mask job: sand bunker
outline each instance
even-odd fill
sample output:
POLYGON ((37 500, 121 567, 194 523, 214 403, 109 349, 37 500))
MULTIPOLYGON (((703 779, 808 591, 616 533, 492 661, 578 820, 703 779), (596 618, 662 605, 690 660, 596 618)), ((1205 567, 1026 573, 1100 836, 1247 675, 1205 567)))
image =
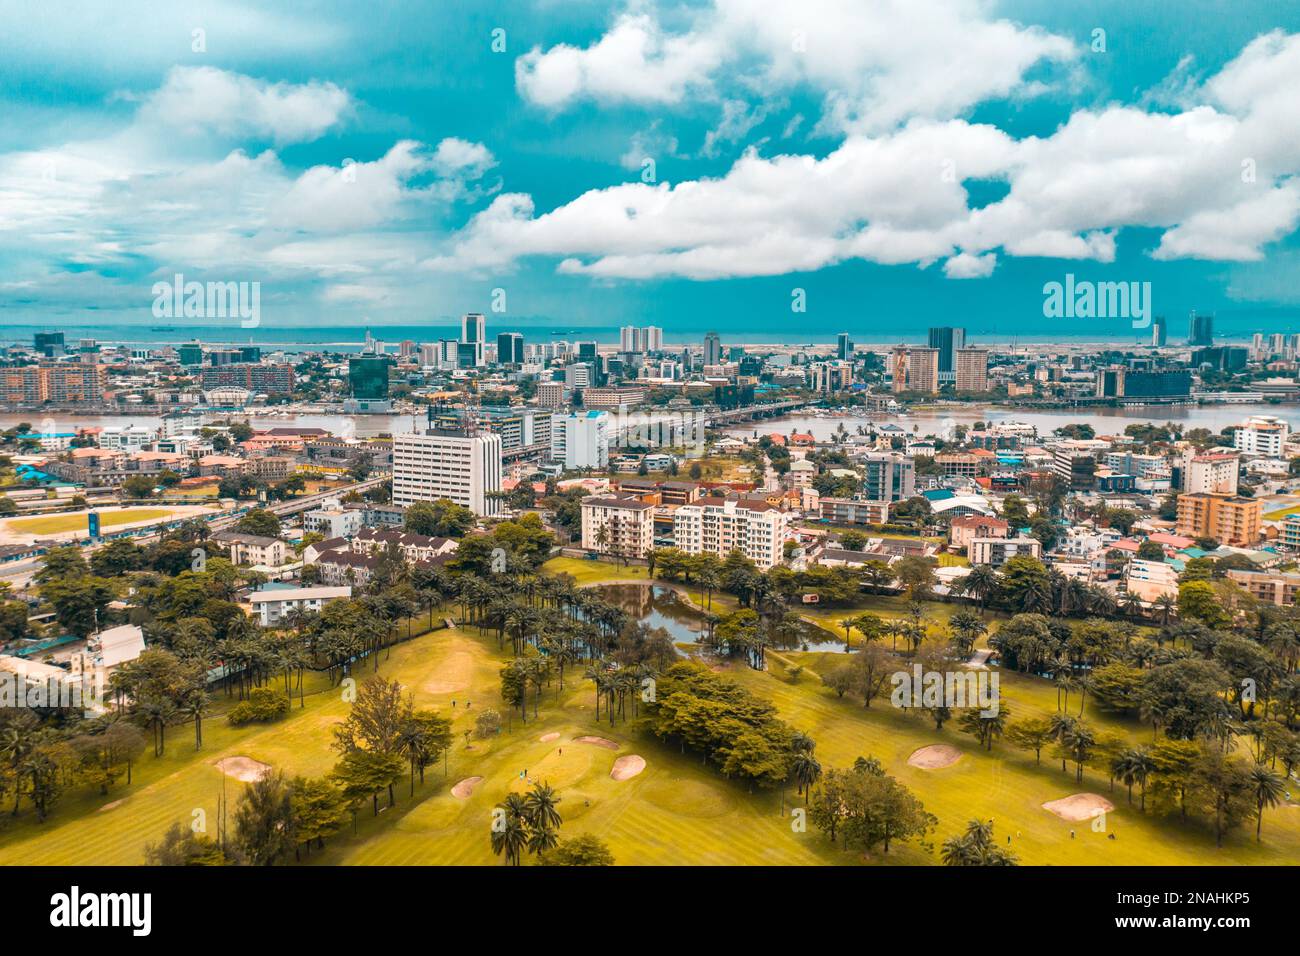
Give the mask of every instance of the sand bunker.
POLYGON ((626 780, 639 774, 646 768, 646 760, 638 755, 626 755, 616 759, 610 774, 611 778, 618 781, 626 780))
POLYGON ((467 799, 472 793, 476 785, 482 781, 483 777, 479 776, 471 776, 460 781, 452 787, 451 794, 458 799, 467 799))
POLYGON ((104 805, 99 808, 98 812, 106 812, 116 808, 124 803, 126 798, 122 798, 104 805))
POLYGON ((271 766, 244 756, 236 756, 219 759, 215 764, 218 769, 227 775, 244 782, 251 783, 259 780, 271 771, 271 766))
POLYGON ((560 734, 557 732, 550 732, 539 737, 539 742, 550 742, 559 738, 560 734))
POLYGON ((1090 793, 1080 793, 1042 804, 1043 808, 1063 819, 1072 822, 1087 821, 1102 812, 1108 812, 1114 809, 1114 805, 1102 796, 1090 793))
POLYGON ((930 745, 917 750, 910 755, 907 761, 909 765, 924 769, 938 769, 950 766, 959 760, 962 756, 962 752, 956 748, 948 745, 930 745))
POLYGON ((619 750, 619 744, 611 740, 596 736, 582 736, 575 738, 575 742, 597 746, 612 750, 619 750))

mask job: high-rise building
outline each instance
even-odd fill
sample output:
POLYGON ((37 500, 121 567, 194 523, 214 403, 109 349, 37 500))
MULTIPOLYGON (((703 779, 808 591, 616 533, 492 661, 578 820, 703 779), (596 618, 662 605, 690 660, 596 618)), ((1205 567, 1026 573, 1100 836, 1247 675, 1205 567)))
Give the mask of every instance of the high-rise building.
POLYGON ((893 392, 898 393, 907 391, 933 394, 939 391, 939 349, 908 346, 897 346, 892 352, 893 392))
POLYGON ((988 364, 989 352, 986 348, 965 347, 955 350, 955 387, 958 392, 985 392, 989 391, 988 374, 988 364))
POLYGON ((1151 330, 1151 345, 1154 347, 1165 347, 1167 344, 1167 320, 1162 316, 1158 316, 1153 319, 1151 330))
POLYGON ((604 411, 587 410, 553 415, 551 421, 550 460, 562 466, 567 470, 576 470, 584 468, 603 469, 608 466, 610 437, 609 430, 610 415, 604 411))
POLYGON ((381 356, 368 356, 354 355, 348 361, 348 379, 352 398, 360 400, 386 400, 389 394, 389 376, 390 360, 381 356))
POLYGON ((854 351, 854 345, 848 333, 844 332, 838 334, 836 352, 837 358, 843 361, 852 359, 854 351))
POLYGON ((1231 496, 1237 494, 1240 464, 1238 456, 1235 452, 1198 452, 1193 449, 1189 451, 1184 459, 1183 472, 1183 491, 1187 493, 1199 493, 1231 496))
POLYGON ((565 385, 572 389, 578 389, 585 388, 593 384, 593 376, 591 364, 578 362, 565 366, 565 385))
POLYGON ((965 329, 954 327, 933 327, 928 330, 928 347, 939 350, 938 365, 938 380, 941 384, 954 382, 956 371, 956 352, 965 346, 965 329))
MULTIPOLYGON (((483 315, 478 313, 469 313, 462 316, 460 344, 471 344, 475 346, 472 353, 472 367, 481 367, 485 362, 484 352, 485 344, 485 319, 483 315)), ((466 350, 461 355, 468 355, 470 351, 466 350)))
POLYGON ((566 399, 566 388, 565 383, 557 381, 543 381, 538 383, 536 391, 537 403, 541 408, 558 408, 564 406, 566 399))
POLYGON ((1272 458, 1281 458, 1289 432, 1289 424, 1284 420, 1274 416, 1253 416, 1234 431, 1234 445, 1242 454, 1262 456, 1272 458))
POLYGON ((707 366, 720 364, 722 360, 722 349, 719 333, 711 331, 704 336, 703 351, 703 364, 707 366))
POLYGON ((524 363, 524 343, 523 334, 516 332, 504 332, 497 335, 497 363, 505 365, 517 365, 524 363))
POLYGON ((392 501, 405 507, 416 502, 446 499, 470 509, 480 516, 497 514, 500 509, 499 499, 494 495, 502 489, 502 438, 496 434, 457 434, 431 429, 424 434, 406 433, 395 435, 393 441, 392 501))
POLYGON ((661 351, 663 346, 662 328, 651 326, 645 327, 625 326, 620 328, 620 351, 627 353, 641 353, 661 351))
POLYGON ((102 401, 108 382, 108 371, 105 365, 96 365, 60 363, 56 364, 13 367, 0 369, 0 402, 33 406, 46 402, 59 403, 89 403, 102 401))
POLYGON ((1189 323, 1188 345, 1195 346, 1209 346, 1213 344, 1213 315, 1200 315, 1193 309, 1190 314, 1189 323))
POLYGON ((65 333, 60 331, 44 331, 34 333, 34 350, 48 357, 55 357, 63 353, 65 349, 65 333))
POLYGON ((1101 398, 1139 398, 1184 397, 1190 394, 1192 381, 1190 372, 1183 370, 1137 371, 1120 365, 1098 370, 1095 396, 1101 398))
POLYGON ((204 353, 203 346, 197 342, 188 343, 180 345, 177 350, 179 363, 184 366, 194 366, 203 364, 204 353))
POLYGON ((248 389, 252 393, 285 394, 292 392, 294 380, 293 367, 287 364, 252 364, 240 363, 202 369, 201 386, 204 390, 235 387, 248 389))

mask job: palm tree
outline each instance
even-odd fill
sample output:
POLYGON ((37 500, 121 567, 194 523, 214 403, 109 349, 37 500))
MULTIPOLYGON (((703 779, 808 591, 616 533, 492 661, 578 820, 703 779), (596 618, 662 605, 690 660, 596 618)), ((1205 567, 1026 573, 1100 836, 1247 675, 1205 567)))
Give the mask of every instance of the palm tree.
POLYGON ((978 601, 981 614, 983 613, 988 602, 998 590, 999 584, 998 572, 991 565, 976 565, 961 582, 963 592, 975 596, 978 601))
POLYGON ((1270 768, 1261 764, 1255 764, 1250 771, 1250 784, 1257 803, 1257 842, 1261 840, 1263 810, 1267 807, 1274 807, 1284 798, 1286 790, 1284 779, 1270 768))
POLYGON ((539 782, 534 785, 524 798, 524 817, 527 823, 535 829, 556 829, 563 822, 556 806, 562 799, 549 784, 539 782))
POLYGON ((850 617, 848 618, 843 618, 838 621, 839 626, 843 627, 845 631, 845 648, 846 654, 851 648, 851 640, 852 628, 857 624, 857 619, 850 617))
POLYGON ((1156 598, 1153 604, 1154 609, 1159 614, 1162 628, 1168 626, 1172 615, 1176 612, 1177 606, 1177 598, 1170 594, 1166 593, 1156 598))
POLYGON ((811 750, 798 750, 794 755, 791 766, 792 773, 798 786, 798 793, 805 796, 805 806, 807 804, 812 785, 820 778, 822 771, 821 765, 813 754, 811 750))
MULTIPOLYGON (((499 855, 504 854, 506 865, 519 865, 523 853, 528 844, 529 836, 523 818, 517 813, 511 811, 509 797, 506 802, 497 806, 504 813, 495 819, 491 831, 491 845, 494 853, 499 855)), ((510 797, 517 798, 518 794, 511 794, 510 797)))
POLYGON ((195 750, 201 749, 202 743, 202 719, 209 709, 207 694, 201 689, 195 688, 185 696, 177 712, 183 717, 194 721, 195 729, 195 750))

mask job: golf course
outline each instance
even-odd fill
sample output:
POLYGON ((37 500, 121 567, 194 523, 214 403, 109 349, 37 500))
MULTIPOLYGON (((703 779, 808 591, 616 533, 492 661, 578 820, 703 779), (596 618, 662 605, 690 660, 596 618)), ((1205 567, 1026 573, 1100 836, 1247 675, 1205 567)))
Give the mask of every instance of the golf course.
MULTIPOLYGON (((501 698, 501 670, 513 657, 509 643, 500 648, 497 631, 461 623, 420 633, 430 620, 458 617, 452 602, 412 623, 414 636, 356 667, 358 684, 374 673, 399 682, 416 704, 452 719, 452 745, 445 760, 428 767, 423 782, 397 784, 393 807, 382 797, 375 814, 368 803, 347 826, 301 860, 309 864, 500 864, 489 840, 493 809, 509 794, 545 782, 560 796, 561 839, 593 833, 606 843, 619 865, 938 864, 938 845, 974 820, 994 821, 998 838, 1025 864, 1133 865, 1282 864, 1300 859, 1300 806, 1288 799, 1263 815, 1263 841, 1256 842, 1253 824, 1227 832, 1221 848, 1205 822, 1140 811, 1121 783, 1111 784, 1101 763, 1088 766, 1080 783, 1045 751, 1042 760, 999 739, 987 750, 951 720, 939 732, 923 712, 891 708, 887 693, 867 707, 851 695, 838 697, 820 678, 847 658, 843 651, 768 651, 764 671, 735 659, 710 665, 777 709, 780 719, 813 738, 822 767, 849 768, 858 757, 873 757, 938 819, 927 839, 895 843, 887 854, 843 850, 790 811, 803 805, 793 788, 764 790, 727 777, 690 750, 658 739, 602 708, 597 722, 594 687, 576 666, 541 691, 535 720, 530 697, 527 722, 501 698), (1072 821, 1044 804, 1091 805, 1094 795, 1114 806, 1099 822, 1085 812, 1072 821), (474 735, 475 719, 488 707, 502 714, 501 732, 484 740, 474 735)), ((120 781, 104 796, 82 789, 66 794, 43 823, 30 814, 0 820, 0 864, 138 864, 173 822, 214 835, 223 792, 231 803, 263 767, 309 777, 326 776, 337 761, 332 732, 352 706, 322 674, 312 674, 286 716, 273 724, 233 727, 221 716, 234 702, 220 697, 203 724, 203 747, 196 750, 192 724, 169 726, 163 756, 141 755, 128 785, 120 781)), ((1001 672, 1001 706, 1017 719, 1056 713, 1059 689, 1045 679, 1001 672)), ((646 569, 557 558, 543 570, 574 575, 579 586, 646 579, 646 569)), ((1151 729, 1135 720, 1117 719, 1071 697, 1096 729, 1139 743, 1151 740, 1151 729)), ((897 611, 895 599, 867 597, 851 613, 897 611)), ((947 606, 927 605, 941 620, 947 606)))

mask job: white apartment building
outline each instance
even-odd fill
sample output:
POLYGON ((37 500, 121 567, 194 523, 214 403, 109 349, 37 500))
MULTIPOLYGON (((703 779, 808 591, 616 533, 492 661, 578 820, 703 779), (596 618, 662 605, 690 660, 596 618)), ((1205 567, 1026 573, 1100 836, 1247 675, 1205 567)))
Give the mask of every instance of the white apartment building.
POLYGON ((653 531, 655 506, 632 495, 604 495, 584 499, 581 504, 582 547, 586 550, 620 557, 644 558, 654 548, 653 531))
POLYGON ((323 606, 335 600, 350 598, 352 591, 351 586, 287 588, 255 592, 249 596, 250 605, 262 626, 276 626, 293 611, 298 609, 319 613, 323 606))
POLYGON ((972 539, 968 546, 968 559, 972 565, 990 565, 995 568, 1000 567, 1012 558, 1023 555, 1035 558, 1041 558, 1042 545, 1038 540, 1031 537, 999 538, 980 537, 972 539))
POLYGON ((469 508, 478 516, 498 514, 501 504, 493 495, 501 490, 502 481, 501 436, 494 434, 465 435, 404 433, 393 436, 393 457, 392 501, 405 507, 415 502, 445 499, 469 508))
POLYGON ((287 562, 288 550, 286 542, 279 538, 249 534, 233 531, 222 531, 213 535, 212 540, 229 548, 232 563, 236 565, 247 565, 271 567, 280 567, 287 562))
POLYGON ((1189 451, 1184 459, 1184 470, 1183 491, 1190 494, 1213 494, 1233 496, 1237 493, 1239 469, 1239 460, 1237 454, 1229 452, 1217 452, 1197 453, 1194 449, 1189 451))
POLYGON ((97 444, 104 449, 135 452, 142 450, 153 443, 157 436, 154 430, 141 425, 131 425, 127 426, 108 426, 101 429, 97 439, 97 444))
POLYGON ((710 553, 724 559, 734 550, 751 559, 760 570, 767 570, 782 563, 784 543, 787 537, 789 514, 765 503, 750 503, 726 500, 713 503, 700 502, 679 507, 674 513, 674 546, 690 554, 710 553))
POLYGON ((1126 588, 1144 602, 1151 603, 1165 595, 1177 598, 1179 586, 1178 573, 1173 566, 1162 561, 1151 561, 1140 559, 1133 559, 1128 563, 1126 588))
POLYGON ((363 514, 360 510, 343 508, 337 504, 306 512, 303 516, 303 527, 306 532, 321 533, 326 539, 351 537, 363 527, 363 514))
POLYGON ((1283 446, 1287 440, 1290 426, 1283 420, 1273 416, 1253 416, 1234 431, 1234 447, 1243 454, 1273 458, 1281 458, 1283 454, 1283 446))
POLYGON ((610 441, 609 426, 610 417, 608 412, 589 410, 576 412, 554 414, 551 418, 550 449, 550 460, 562 466, 566 470, 575 470, 584 468, 603 469, 608 466, 610 441))

